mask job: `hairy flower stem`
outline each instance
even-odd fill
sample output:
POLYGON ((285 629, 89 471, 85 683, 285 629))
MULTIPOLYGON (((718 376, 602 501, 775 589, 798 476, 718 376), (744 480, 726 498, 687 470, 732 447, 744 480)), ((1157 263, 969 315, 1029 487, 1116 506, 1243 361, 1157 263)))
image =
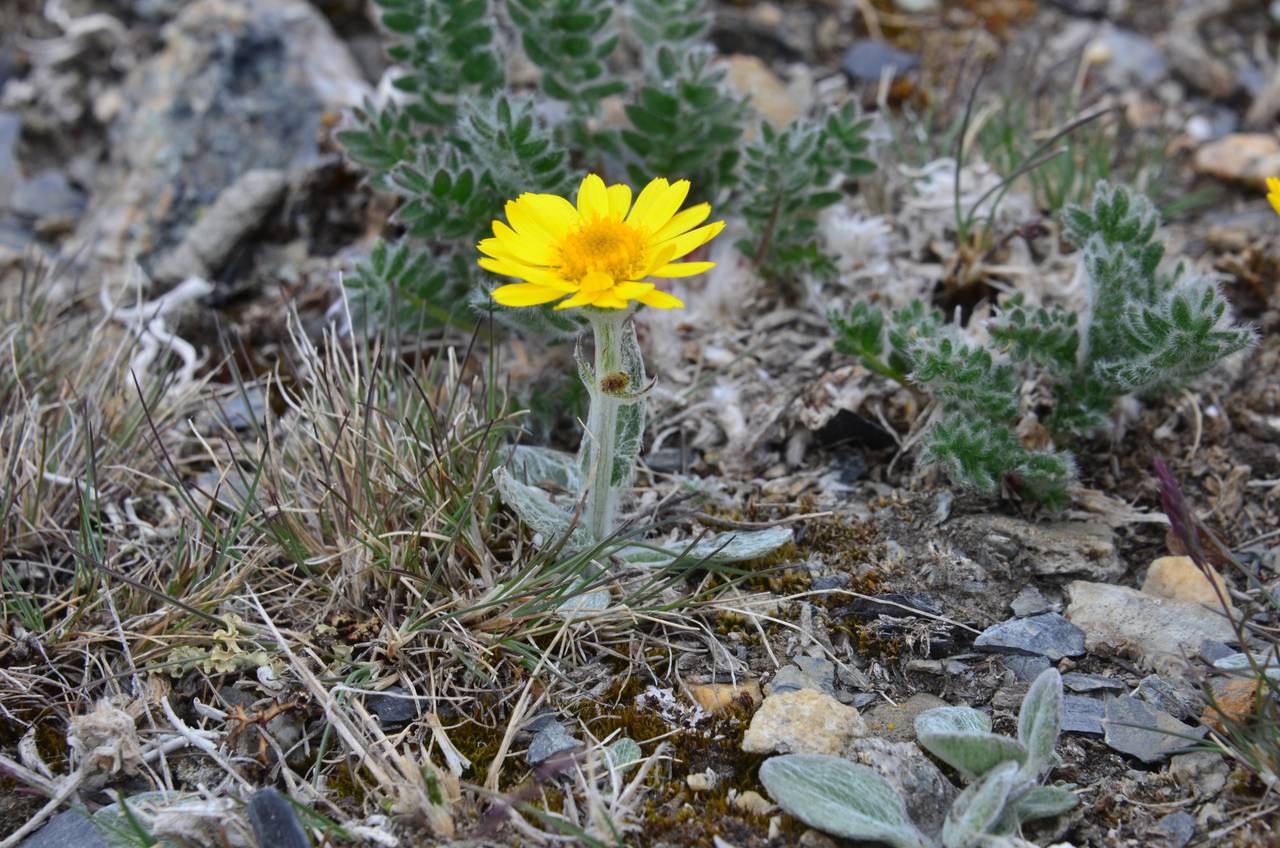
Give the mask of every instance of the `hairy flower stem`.
POLYGON ((625 312, 621 310, 591 310, 590 319, 594 335, 594 371, 589 385, 590 403, 587 426, 592 448, 588 489, 585 508, 586 526, 596 540, 603 540, 613 532, 617 498, 614 482, 614 470, 619 410, 623 403, 619 391, 611 385, 610 377, 624 371, 621 342, 625 312))

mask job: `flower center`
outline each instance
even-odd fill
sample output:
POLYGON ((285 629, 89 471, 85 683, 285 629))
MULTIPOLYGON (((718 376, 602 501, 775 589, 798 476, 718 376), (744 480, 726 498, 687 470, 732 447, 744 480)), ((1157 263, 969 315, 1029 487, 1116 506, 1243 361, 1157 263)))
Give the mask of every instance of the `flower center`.
POLYGON ((597 218, 565 237, 559 247, 561 262, 560 275, 567 280, 579 281, 589 273, 604 273, 617 282, 632 280, 644 270, 645 239, 642 233, 627 224, 605 218, 597 218))

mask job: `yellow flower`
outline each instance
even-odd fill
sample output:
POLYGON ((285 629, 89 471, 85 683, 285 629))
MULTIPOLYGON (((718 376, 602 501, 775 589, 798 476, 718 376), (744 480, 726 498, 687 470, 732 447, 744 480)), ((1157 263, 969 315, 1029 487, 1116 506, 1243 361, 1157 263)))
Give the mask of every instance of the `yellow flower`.
POLYGON ((1268 191, 1267 198, 1276 212, 1280 215, 1280 178, 1270 177, 1266 180, 1268 191))
POLYGON ((631 204, 631 189, 622 183, 606 187, 600 176, 588 174, 578 189, 576 206, 558 195, 526 193, 505 205, 507 222, 493 221, 494 237, 480 241, 480 266, 497 274, 526 281, 502 286, 491 293, 499 304, 515 307, 535 306, 568 297, 556 305, 556 310, 588 306, 606 309, 624 309, 633 301, 663 309, 684 306, 679 299, 644 281, 647 277, 669 278, 693 276, 713 268, 714 262, 675 262, 722 232, 724 221, 700 226, 710 214, 710 205, 704 202, 678 212, 690 189, 688 180, 653 179, 631 204))

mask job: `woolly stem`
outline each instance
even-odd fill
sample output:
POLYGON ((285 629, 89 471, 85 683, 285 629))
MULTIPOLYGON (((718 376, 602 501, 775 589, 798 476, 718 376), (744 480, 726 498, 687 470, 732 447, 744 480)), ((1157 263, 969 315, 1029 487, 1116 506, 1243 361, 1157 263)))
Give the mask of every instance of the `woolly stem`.
POLYGON ((623 401, 609 384, 610 376, 624 371, 621 342, 622 329, 626 314, 621 310, 592 310, 589 316, 594 335, 594 372, 588 388, 590 395, 587 438, 591 440, 591 469, 585 506, 585 519, 588 530, 597 541, 605 539, 613 532, 617 500, 617 491, 614 484, 614 468, 617 445, 618 413, 623 401))

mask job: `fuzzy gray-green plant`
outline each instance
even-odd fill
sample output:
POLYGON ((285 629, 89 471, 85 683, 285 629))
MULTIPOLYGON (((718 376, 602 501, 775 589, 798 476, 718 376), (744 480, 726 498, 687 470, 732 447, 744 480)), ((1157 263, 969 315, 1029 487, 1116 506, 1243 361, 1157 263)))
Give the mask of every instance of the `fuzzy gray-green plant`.
POLYGON ((1007 487, 1032 500, 1060 507, 1076 471, 1072 455, 1064 449, 1030 449, 1023 445, 1013 431, 1024 410, 1022 384, 1028 375, 1046 383, 1052 393, 1053 407, 1045 422, 1056 443, 1087 437, 1105 425, 1118 398, 1132 394, 1150 398, 1173 391, 1253 342, 1253 330, 1235 323, 1213 277, 1189 273, 1181 263, 1168 272, 1161 269, 1164 247, 1155 238, 1160 219, 1149 199, 1131 189, 1100 182, 1089 208, 1069 207, 1063 218, 1068 239, 1078 246, 1089 289, 1089 304, 1083 313, 1028 305, 1019 294, 1005 300, 987 327, 988 343, 978 343, 918 301, 888 316, 869 304, 856 303, 847 317, 831 315, 838 351, 860 358, 872 371, 918 388, 936 401, 937 411, 926 438, 926 460, 942 466, 954 482, 993 495, 1007 487))
POLYGON ((952 803, 938 839, 921 831, 909 818, 903 797, 873 769, 830 755, 787 755, 769 759, 760 768, 760 780, 781 808, 812 827, 843 838, 880 842, 898 848, 988 848, 1026 846, 1019 829, 1028 821, 1060 815, 1075 807, 1077 800, 1067 785, 1041 785, 1041 780, 1058 762, 1055 750, 1061 727, 1063 695, 1060 675, 1051 667, 1033 682, 1020 708, 1017 740, 992 733, 988 715, 966 707, 944 707, 922 713, 915 721, 917 739, 923 747, 956 770, 969 784, 952 803))
POLYGON ((814 239, 816 212, 840 199, 840 180, 867 172, 865 123, 851 106, 776 131, 766 123, 749 146, 743 139, 760 118, 727 83, 725 70, 707 36, 712 20, 707 0, 510 0, 375 0, 387 37, 396 97, 384 103, 365 103, 337 136, 353 160, 368 170, 372 185, 402 198, 391 222, 405 231, 395 245, 381 244, 348 282, 368 313, 392 313, 401 325, 463 317, 469 305, 525 329, 565 339, 586 328, 580 318, 544 307, 506 310, 488 300, 489 278, 474 266, 474 245, 501 211, 503 202, 525 192, 565 193, 586 171, 643 184, 655 177, 690 180, 692 201, 712 201, 718 213, 745 217, 755 235, 742 246, 773 277, 833 269, 814 239), (536 90, 515 87, 508 75, 508 56, 518 50, 537 72, 536 90), (615 127, 603 122, 607 98, 618 99, 626 120, 615 127), (629 71, 619 57, 638 54, 641 66, 629 71))

